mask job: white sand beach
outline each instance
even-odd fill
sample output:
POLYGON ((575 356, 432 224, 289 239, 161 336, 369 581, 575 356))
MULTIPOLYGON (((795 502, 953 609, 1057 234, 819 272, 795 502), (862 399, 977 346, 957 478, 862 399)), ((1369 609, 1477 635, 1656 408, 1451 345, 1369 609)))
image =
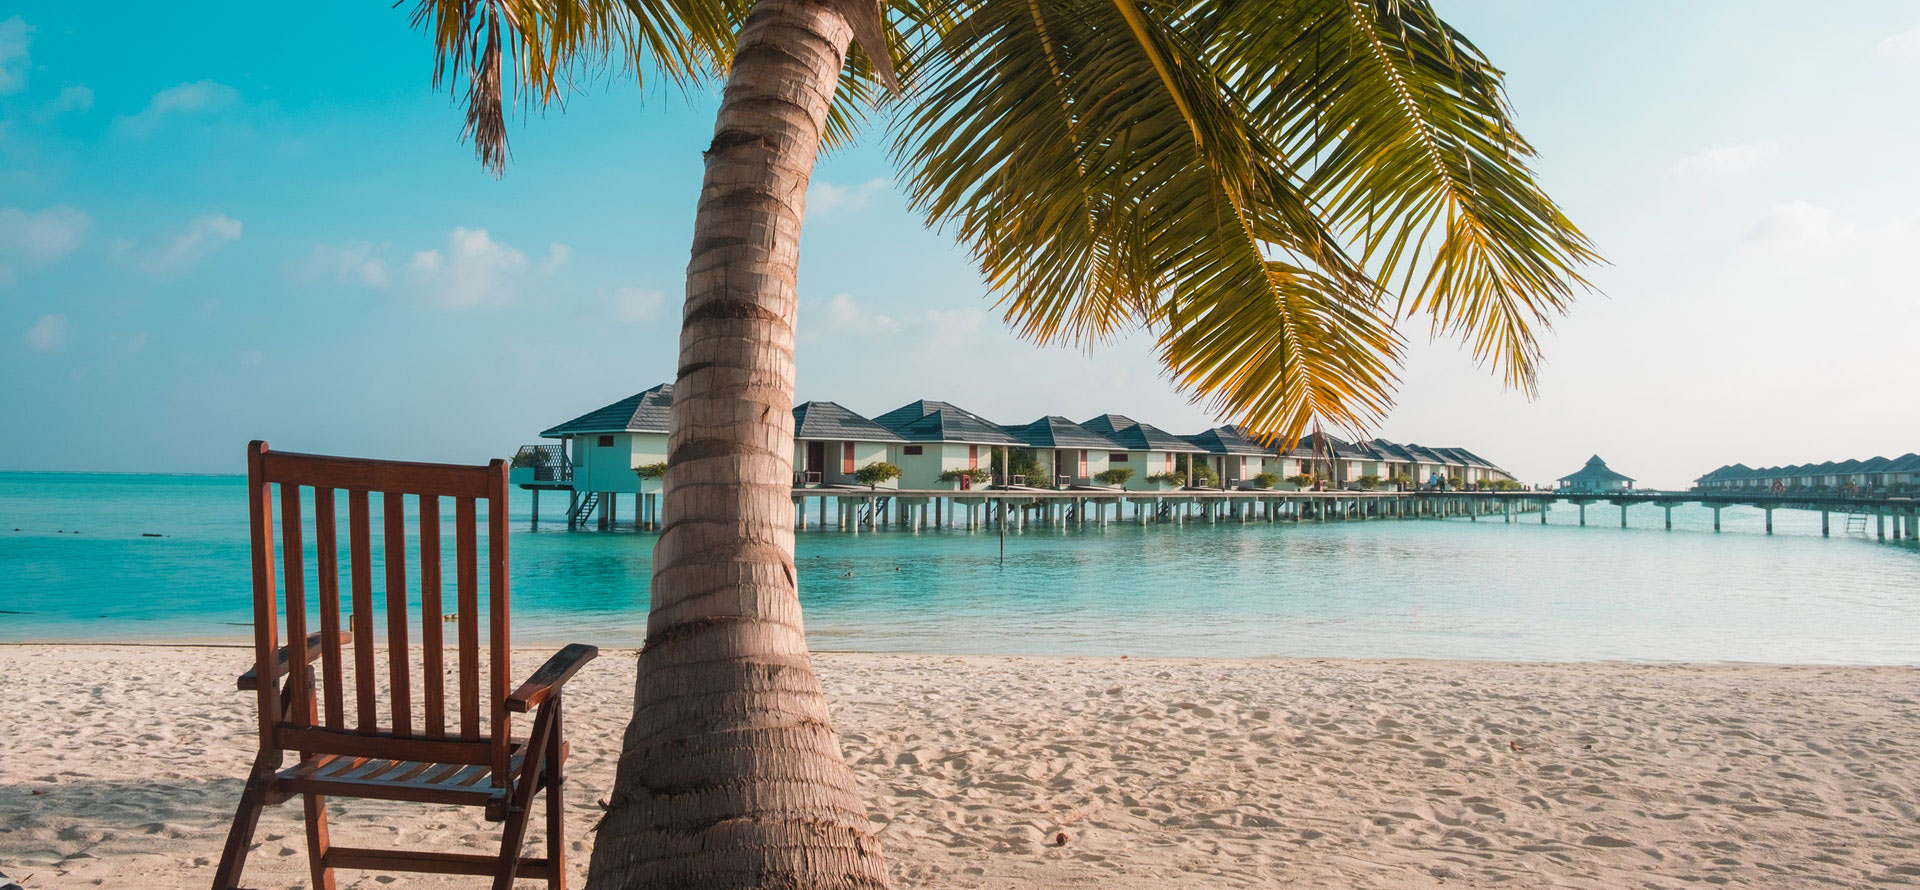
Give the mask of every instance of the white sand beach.
MULTIPOLYGON (((1853 887, 1920 883, 1920 669, 1900 668, 912 656, 824 654, 817 664, 900 888, 1455 887, 1853 887)), ((0 645, 0 870, 30 888, 202 888, 208 883, 254 742, 253 698, 232 688, 249 655, 242 648, 0 645)), ((575 848, 588 847, 630 701, 632 652, 607 652, 569 686, 568 722, 574 753, 569 828, 575 848)), ((474 810, 335 801, 335 843, 490 849, 497 834, 474 810)), ((250 887, 305 887, 307 874, 297 804, 267 810, 247 874, 250 887)), ((479 886, 474 879, 405 876, 402 886, 479 886)), ((371 873, 341 872, 341 887, 388 886, 371 873)), ((529 668, 545 654, 526 650, 515 657, 529 668)))

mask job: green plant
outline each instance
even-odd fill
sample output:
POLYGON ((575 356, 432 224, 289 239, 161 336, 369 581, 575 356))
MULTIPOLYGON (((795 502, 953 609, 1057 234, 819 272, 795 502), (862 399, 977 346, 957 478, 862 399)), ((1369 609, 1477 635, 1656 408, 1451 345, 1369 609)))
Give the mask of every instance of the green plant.
POLYGON ((1457 489, 1462 487, 1462 481, 1460 476, 1456 474, 1446 476, 1446 483, 1448 487, 1457 489))
POLYGON ((1519 490, 1523 487, 1517 480, 1509 479, 1500 479, 1492 483, 1494 490, 1503 491, 1515 491, 1519 490))
POLYGON ((1286 481, 1297 486, 1298 488, 1305 489, 1311 487, 1316 480, 1313 474, 1303 472, 1286 477, 1286 481))
POLYGON ((899 478, 903 472, 900 467, 892 463, 884 461, 879 461, 865 465, 858 469, 853 475, 854 479, 861 484, 866 484, 871 488, 877 487, 880 483, 899 478))
POLYGON ((978 485, 988 483, 991 478, 991 471, 983 466, 963 469, 950 469, 942 472, 938 478, 941 482, 948 483, 956 482, 963 478, 967 478, 972 484, 978 485))
POLYGON ((1125 485, 1134 475, 1135 471, 1129 467, 1114 467, 1095 475, 1094 480, 1103 484, 1118 487, 1125 485))
MULTIPOLYGON (((1013 475, 1022 476, 1024 484, 1035 486, 1050 487, 1052 480, 1052 471, 1039 460, 1034 450, 1025 448, 1014 448, 1009 450, 1006 462, 1009 469, 1009 483, 1013 475)), ((992 463, 997 470, 1003 464, 1000 455, 996 453, 992 463)))
POLYGON ((1373 490, 1378 488, 1381 482, 1381 477, 1374 474, 1365 474, 1359 477, 1358 482, 1363 489, 1369 490, 1373 490))
POLYGON ((669 464, 663 462, 635 466, 634 471, 641 480, 663 478, 669 464))
POLYGON ((1262 489, 1272 489, 1279 483, 1280 478, 1279 474, 1272 472, 1262 472, 1253 476, 1251 480, 1256 487, 1262 489))
POLYGON ((516 453, 511 459, 511 466, 517 468, 535 468, 547 465, 550 460, 549 455, 543 450, 532 448, 527 448, 516 453))
POLYGON ((1178 485, 1183 485, 1186 480, 1185 474, 1174 471, 1166 471, 1147 476, 1144 480, 1149 483, 1162 483, 1178 485))

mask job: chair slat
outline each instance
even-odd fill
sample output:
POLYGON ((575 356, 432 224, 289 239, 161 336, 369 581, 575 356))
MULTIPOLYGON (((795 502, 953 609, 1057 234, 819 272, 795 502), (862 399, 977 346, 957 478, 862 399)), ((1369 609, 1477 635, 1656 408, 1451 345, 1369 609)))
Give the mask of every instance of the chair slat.
POLYGON ((391 729, 396 736, 404 738, 412 735, 412 723, 408 629, 404 495, 398 492, 383 492, 384 525, 383 556, 386 573, 385 601, 388 619, 388 649, 390 676, 391 729))
POLYGON ((473 466, 373 460, 286 452, 265 453, 262 478, 266 481, 295 481, 308 485, 361 490, 478 497, 487 495, 489 478, 484 468, 473 466))
POLYGON ((288 647, 290 654, 289 667, 293 677, 288 684, 289 698, 287 705, 288 722, 297 727, 310 725, 312 688, 301 676, 308 664, 305 587, 300 485, 282 481, 279 485, 282 527, 282 562, 288 647))
POLYGON ((350 566, 352 590, 352 630, 354 637, 354 662, 358 723, 357 730, 363 734, 373 734, 379 730, 376 708, 374 676, 374 644, 368 492, 355 489, 349 491, 350 566))
POLYGON ((499 786, 506 784, 510 718, 504 702, 509 692, 511 665, 510 648, 508 588, 507 518, 505 514, 507 473, 504 461, 496 460, 489 463, 488 496, 489 551, 488 578, 491 683, 488 695, 492 706, 491 730, 494 747, 494 785, 499 786))
POLYGON ((456 501, 457 617, 460 714, 460 738, 479 739, 478 623, 477 582, 477 523, 475 498, 463 497, 456 501))
POLYGON ((420 560, 425 733, 428 738, 445 738, 444 665, 440 557, 439 496, 420 496, 419 501, 419 538, 420 560))
POLYGON ((342 663, 338 585, 338 559, 335 511, 335 490, 331 488, 316 488, 314 496, 315 534, 317 554, 317 592, 321 620, 324 717, 325 726, 330 729, 340 729, 344 721, 342 698, 342 663))
MULTIPOLYGON (((263 676, 271 677, 278 651, 275 582, 272 563, 272 540, 271 493, 264 469, 265 442, 255 441, 248 446, 250 528, 251 534, 251 563, 254 591, 254 617, 256 632, 256 670, 263 676)), ((280 715, 279 684, 268 680, 257 685, 263 744, 270 744, 280 715)))

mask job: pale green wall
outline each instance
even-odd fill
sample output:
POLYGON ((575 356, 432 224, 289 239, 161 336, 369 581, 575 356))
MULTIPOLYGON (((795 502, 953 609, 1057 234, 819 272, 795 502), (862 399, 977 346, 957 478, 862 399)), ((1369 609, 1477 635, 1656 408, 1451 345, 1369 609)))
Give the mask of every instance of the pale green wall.
POLYGON ((631 493, 658 493, 661 489, 661 479, 641 480, 634 471, 634 467, 665 462, 667 458, 667 438, 665 434, 647 433, 612 433, 613 445, 601 448, 598 435, 579 435, 571 439, 572 461, 574 465, 574 488, 579 491, 631 493))

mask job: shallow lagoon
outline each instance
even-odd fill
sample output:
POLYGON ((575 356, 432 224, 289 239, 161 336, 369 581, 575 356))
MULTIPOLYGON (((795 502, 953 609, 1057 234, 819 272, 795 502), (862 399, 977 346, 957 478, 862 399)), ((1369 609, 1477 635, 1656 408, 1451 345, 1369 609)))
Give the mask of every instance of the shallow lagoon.
MULTIPOLYGON (((797 560, 811 639, 816 649, 947 653, 1367 657, 1539 660, 1731 661, 1920 664, 1920 548, 1840 534, 1823 539, 1815 512, 1779 511, 1774 537, 1764 536, 1758 509, 1728 509, 1717 536, 1703 507, 1677 508, 1674 532, 1663 531, 1660 507, 1634 507, 1623 530, 1615 506, 1594 505, 1581 529, 1574 507, 1561 503, 1540 526, 1537 515, 1447 520, 1037 529, 1008 535, 1004 564, 992 532, 801 532, 797 560)), ((238 641, 249 637, 244 484, 236 477, 0 474, 0 640, 238 641)), ((528 529, 528 497, 517 491, 512 553, 516 640, 524 643, 581 640, 607 645, 639 644, 653 534, 528 529)))

